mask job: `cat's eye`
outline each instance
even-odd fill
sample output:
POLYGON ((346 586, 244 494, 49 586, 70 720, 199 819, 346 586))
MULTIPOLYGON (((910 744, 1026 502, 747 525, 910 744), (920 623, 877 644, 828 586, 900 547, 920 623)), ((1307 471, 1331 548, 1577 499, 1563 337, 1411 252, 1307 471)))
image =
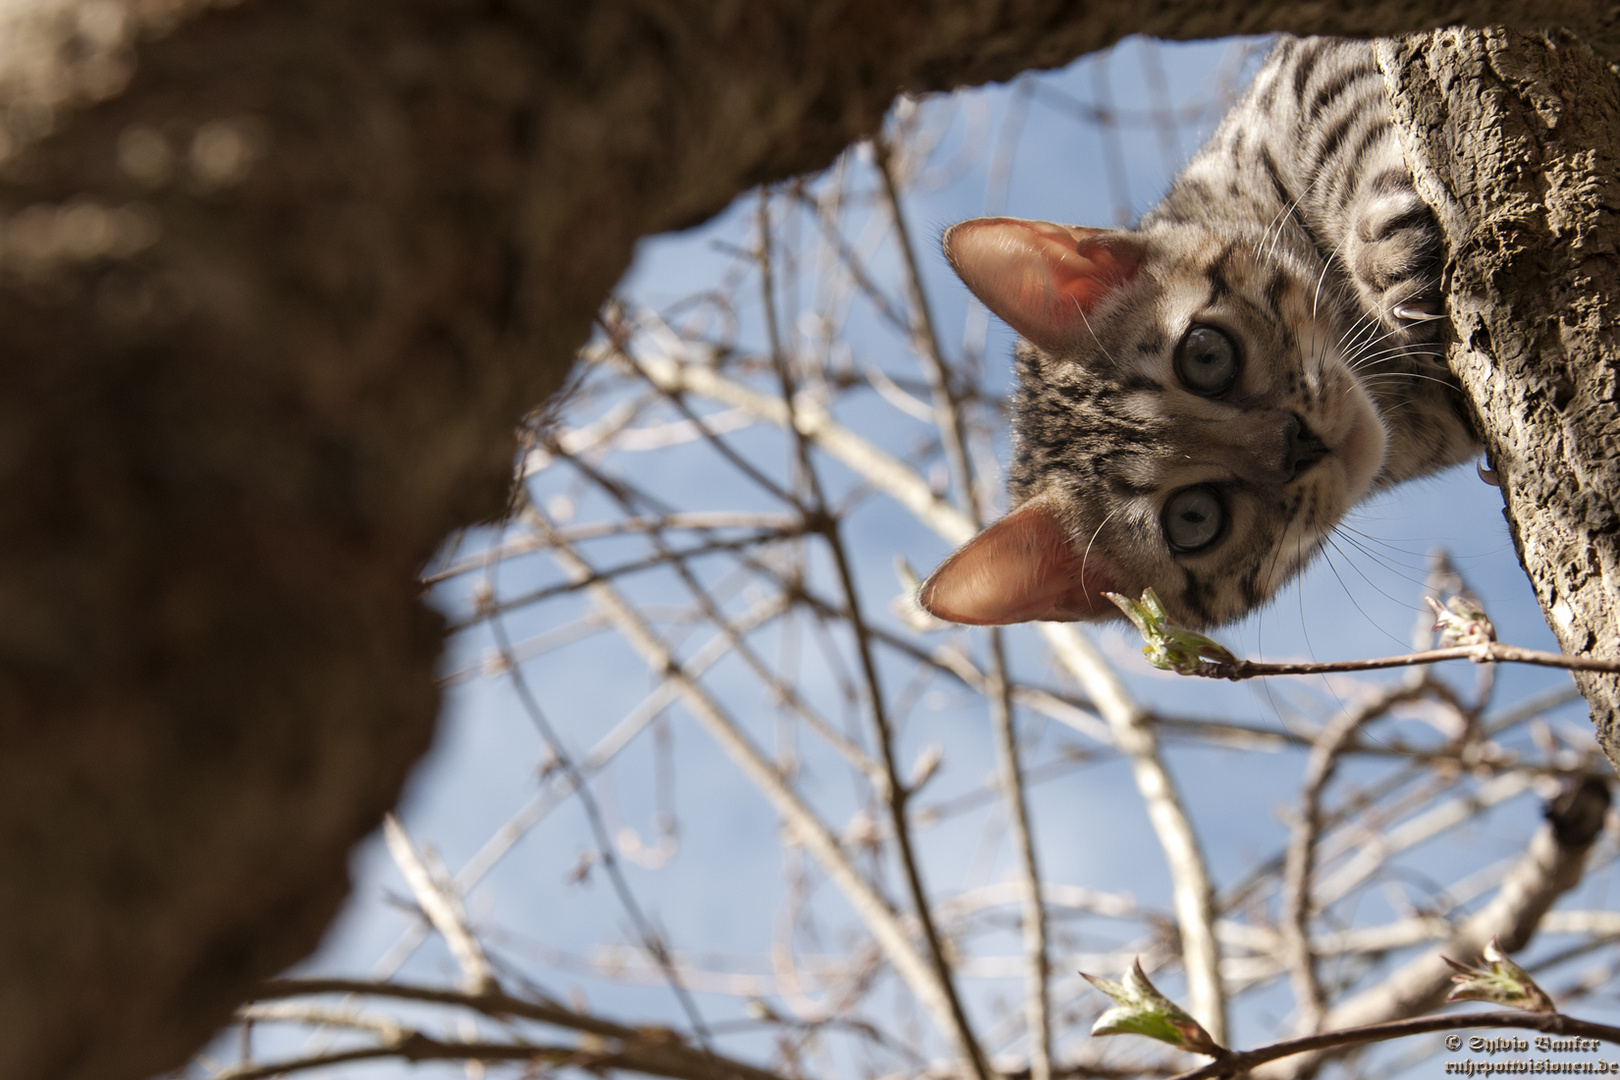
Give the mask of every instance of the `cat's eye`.
POLYGON ((1236 345, 1226 333, 1214 327, 1195 325, 1188 330, 1176 347, 1174 365, 1177 376, 1188 389, 1201 396, 1216 397, 1226 392, 1234 381, 1238 368, 1238 351, 1236 345))
POLYGON ((1222 533, 1226 515, 1225 507, 1220 495, 1215 489, 1206 485, 1201 485, 1182 489, 1172 494, 1166 503, 1161 518, 1161 525, 1166 542, 1174 550, 1180 552, 1194 552, 1210 546, 1222 533))

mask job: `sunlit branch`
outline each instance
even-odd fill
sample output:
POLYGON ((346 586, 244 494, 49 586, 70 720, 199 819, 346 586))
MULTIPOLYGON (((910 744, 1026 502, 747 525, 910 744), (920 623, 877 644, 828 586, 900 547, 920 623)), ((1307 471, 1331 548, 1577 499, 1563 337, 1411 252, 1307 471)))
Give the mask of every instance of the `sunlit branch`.
POLYGON ((867 705, 888 783, 882 795, 893 822, 896 853, 911 896, 913 913, 922 931, 930 961, 936 973, 935 990, 943 997, 950 1021, 943 1029, 953 1037, 960 1052, 980 1080, 989 1080, 991 1072, 951 978, 950 964, 932 917, 929 899, 911 842, 905 807, 907 793, 895 755, 893 732, 887 719, 885 702, 853 572, 837 519, 830 512, 811 454, 809 436, 792 420, 798 399, 788 358, 781 347, 775 312, 768 194, 761 190, 758 217, 759 257, 766 325, 772 360, 780 382, 782 406, 786 411, 802 483, 809 489, 814 518, 806 523, 816 526, 827 542, 841 586, 867 692, 867 705))
MULTIPOLYGON (((599 580, 612 580, 685 560, 721 553, 730 553, 792 538, 798 534, 797 530, 790 529, 782 531, 760 532, 748 536, 722 539, 711 539, 691 547, 677 550, 662 549, 657 554, 599 570, 599 580)), ((575 592, 588 583, 568 582, 537 589, 498 601, 472 613, 466 620, 452 624, 451 629, 458 630, 493 616, 506 613, 575 592)))
MULTIPOLYGON (((1031 1080, 1049 1080, 1051 1065, 1050 1007, 1047 987, 1049 971, 1044 913, 1040 900, 1040 880, 1018 755, 1010 690, 1000 629, 992 627, 986 631, 988 660, 986 693, 996 740, 998 769, 1020 875, 1024 882, 1023 935, 1028 965, 1026 993, 1031 1080)), ((927 298, 895 178, 890 144, 881 134, 873 142, 874 159, 903 260, 914 350, 920 355, 933 400, 935 420, 958 491, 958 505, 977 527, 981 522, 974 477, 967 452, 961 412, 927 298)))
POLYGON ((1608 786, 1600 781, 1588 781, 1571 787, 1549 810, 1548 822, 1534 834, 1529 846, 1487 905, 1462 921, 1445 942, 1393 972, 1380 983, 1333 1007, 1323 1021, 1326 1028, 1352 1027, 1420 1014, 1438 1006, 1449 988, 1452 971, 1440 957, 1476 957, 1494 937, 1505 952, 1515 952, 1529 942, 1553 903, 1580 882, 1591 845, 1601 830, 1609 802, 1608 786))
POLYGON ((1321 732, 1311 750, 1299 802, 1291 828, 1282 885, 1282 906, 1279 918, 1282 945, 1295 994, 1299 1031, 1312 1034, 1318 1029, 1326 1007, 1309 938, 1309 925, 1312 912, 1312 881, 1317 841, 1322 827, 1321 800, 1324 789, 1332 777, 1343 749, 1372 717, 1384 714, 1391 706, 1422 694, 1422 684, 1395 686, 1353 708, 1346 709, 1321 732))
POLYGON ((1256 677, 1279 675, 1305 675, 1367 671, 1437 663, 1449 660, 1465 659, 1480 663, 1520 663, 1578 671, 1620 673, 1620 659, 1571 655, 1527 649, 1495 642, 1484 642, 1373 659, 1318 662, 1265 662, 1240 659, 1208 663, 1188 673, 1206 677, 1236 681, 1256 677))
POLYGON ((1301 1054, 1348 1048, 1417 1035, 1445 1031, 1510 1028, 1538 1031, 1556 1035, 1589 1038, 1620 1044, 1620 1028, 1556 1014, 1539 1014, 1516 1011, 1503 1011, 1423 1017, 1339 1029, 1237 1053, 1199 1068, 1176 1074, 1171 1080, 1211 1080, 1242 1075, 1260 1065, 1301 1054))
POLYGON ((895 230, 905 272, 904 280, 911 316, 908 329, 931 391, 936 424, 959 496, 957 504, 977 525, 979 521, 978 503, 967 453, 961 414, 952 386, 952 377, 941 348, 939 338, 923 286, 916 253, 905 218, 893 170, 892 149, 884 136, 880 135, 872 141, 874 164, 881 180, 887 210, 895 230))
POLYGON ((1051 1069, 1051 1022, 1048 989, 1050 962, 1047 950, 1046 920, 1041 897, 1041 885, 1025 791, 1025 781, 1019 756, 1001 634, 997 628, 991 628, 986 635, 991 656, 989 685, 987 689, 997 750, 997 770, 1011 828, 1011 837, 1023 887, 1020 903, 1026 972, 1026 1009, 1031 1080, 1049 1080, 1051 1069))
POLYGON ((1318 903, 1324 907, 1335 902, 1371 878, 1394 855, 1477 819, 1480 811, 1519 795, 1530 788, 1534 777, 1516 773, 1496 777, 1480 785, 1478 789, 1434 806, 1394 827, 1361 826, 1343 838, 1342 847, 1355 853, 1351 860, 1320 880, 1317 885, 1318 903))
MULTIPOLYGON (((616 1070, 682 1080, 783 1080, 778 1074, 685 1045, 672 1031, 657 1027, 635 1028, 592 1020, 556 1007, 527 1002, 498 993, 460 994, 400 985, 343 980, 288 980, 267 984, 260 997, 337 993, 377 996, 462 1007, 492 1017, 536 1020, 589 1033, 589 1037, 575 1045, 444 1040, 398 1025, 363 1025, 384 1036, 380 1044, 215 1071, 210 1080, 254 1080, 358 1061, 395 1058, 412 1063, 428 1061, 534 1062, 597 1071, 616 1070), (601 1040, 613 1039, 617 1047, 601 1040)), ((333 1014, 341 1022, 345 1013, 333 1014)))
POLYGON ((1173 903, 1181 936, 1191 1011, 1218 1044, 1226 1041, 1226 996, 1219 972, 1219 946, 1214 932, 1215 916, 1213 887, 1201 848, 1176 787, 1162 761, 1149 720, 1089 640, 1069 624, 1043 623, 1039 628, 1060 661, 1080 683, 1109 724, 1115 746, 1130 758, 1135 781, 1162 849, 1172 878, 1173 903))
POLYGON ((913 328, 867 272, 855 250, 845 242, 838 228, 836 217, 805 191, 795 188, 791 193, 793 197, 814 214, 821 228, 823 239, 835 252, 840 264, 850 276, 856 287, 886 321, 902 333, 910 334, 913 328))
MULTIPOLYGON (((921 476, 890 454, 838 424, 821 404, 805 394, 795 395, 791 415, 792 429, 892 498, 953 545, 967 541, 975 532, 970 518, 936 496, 921 476)), ((638 355, 638 366, 655 385, 700 394, 714 400, 746 408, 765 421, 787 430, 789 426, 789 409, 781 399, 748 388, 707 367, 687 362, 673 353, 662 356, 638 355)))
POLYGON ((390 814, 385 817, 384 833, 388 849, 425 915, 444 940, 461 969, 464 987, 469 994, 477 995, 496 988, 495 979, 487 957, 470 928, 460 897, 451 883, 429 869, 396 816, 390 814))
MULTIPOLYGON (((810 851, 864 921, 892 965, 945 1032, 953 1030, 954 1018, 936 969, 915 951, 905 928, 888 903, 861 877, 834 834, 799 798, 765 756, 726 713, 681 667, 638 612, 607 583, 589 585, 588 592, 652 671, 674 684, 684 705, 784 819, 799 841, 810 851)), ((570 577, 584 579, 592 570, 569 546, 558 541, 552 548, 553 557, 570 577)))
POLYGON ((665 973, 667 983, 701 1044, 708 1049, 709 1037, 702 1014, 668 958, 667 946, 653 930, 621 869, 599 807, 582 773, 539 705, 521 669, 513 660, 502 617, 497 615, 489 618, 488 623, 498 649, 508 665, 508 676, 526 714, 541 736, 558 767, 570 779, 595 839, 599 858, 618 899, 645 949, 665 973))
MULTIPOLYGON (((728 648, 744 661, 778 702, 803 721, 847 761, 881 789, 886 782, 878 765, 863 751, 806 703, 794 688, 779 678, 748 644, 742 631, 719 610, 708 590, 694 577, 685 561, 685 553, 670 551, 657 531, 652 531, 649 536, 656 548, 658 561, 667 563, 681 579, 709 622, 718 628, 728 648)), ((621 491, 610 490, 609 495, 623 503, 627 501, 621 491)), ((787 600, 783 598, 772 605, 779 610, 786 610, 787 600)), ((531 509, 525 512, 532 521, 534 515, 531 509)), ((548 524, 540 524, 539 529, 550 528, 548 524)), ((587 583, 572 583, 577 588, 587 583)))

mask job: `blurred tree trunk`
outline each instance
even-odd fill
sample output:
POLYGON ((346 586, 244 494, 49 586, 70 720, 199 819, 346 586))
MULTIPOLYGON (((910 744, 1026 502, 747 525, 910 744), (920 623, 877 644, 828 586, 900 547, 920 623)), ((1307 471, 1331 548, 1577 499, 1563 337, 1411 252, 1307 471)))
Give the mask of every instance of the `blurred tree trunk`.
MULTIPOLYGON (((1620 651, 1620 365, 1615 326, 1620 318, 1620 84, 1614 68, 1574 35, 1449 29, 1381 45, 1381 60, 1421 191, 1442 221, 1454 257, 1448 304, 1458 340, 1450 360, 1474 406, 1505 498, 1505 517, 1550 625, 1566 653, 1614 656, 1620 651)), ((1606 755, 1620 768, 1620 678, 1584 673, 1578 678, 1606 755)))
MULTIPOLYGON (((1332 5, 1210 0, 731 2, 356 0, 0 0, 0 721, 0 1077, 135 1078, 181 1064, 255 982, 308 953, 343 897, 348 848, 375 826, 431 737, 442 624, 418 602, 417 570, 452 528, 501 512, 517 420, 559 386, 602 298, 625 269, 639 235, 698 223, 748 186, 826 165, 846 143, 874 131, 896 91, 949 88, 1061 63, 1134 31, 1181 38, 1269 30, 1374 34, 1518 17, 1510 1, 1351 0, 1332 5)), ((1620 30, 1585 0, 1550 0, 1536 17, 1576 27, 1613 54, 1620 30)), ((1551 423, 1575 424, 1613 383, 1573 372, 1571 398, 1544 393, 1551 423)), ((1541 263, 1513 262, 1501 288, 1541 312, 1541 263)), ((1522 333, 1526 362, 1540 363, 1578 324, 1565 321, 1522 333)), ((1608 639, 1587 619, 1586 593, 1557 591, 1574 612, 1574 646, 1608 639)), ((1484 293, 1471 311, 1498 351, 1508 345, 1484 293)), ((1561 533, 1578 545, 1597 517, 1572 508, 1561 533)), ((1494 446, 1514 484, 1531 481, 1501 443, 1494 446)), ((1613 242, 1578 249, 1612 272, 1613 242)), ((1584 123, 1557 95, 1535 106, 1584 123)), ((1571 246, 1558 266, 1589 274, 1571 246)))

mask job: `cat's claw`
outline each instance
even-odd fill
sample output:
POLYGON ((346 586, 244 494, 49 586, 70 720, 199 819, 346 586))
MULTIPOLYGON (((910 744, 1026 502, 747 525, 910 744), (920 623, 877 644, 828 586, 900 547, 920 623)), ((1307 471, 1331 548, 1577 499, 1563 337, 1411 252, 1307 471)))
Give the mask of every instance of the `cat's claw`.
POLYGON ((1501 479, 1498 471, 1489 467, 1487 458, 1483 457, 1476 462, 1476 469, 1481 480, 1488 485, 1499 488, 1501 487, 1501 479))
POLYGON ((1407 322, 1427 322, 1437 320, 1443 317, 1440 301, 1432 298, 1421 298, 1404 301, 1395 306, 1392 312, 1396 317, 1407 322))

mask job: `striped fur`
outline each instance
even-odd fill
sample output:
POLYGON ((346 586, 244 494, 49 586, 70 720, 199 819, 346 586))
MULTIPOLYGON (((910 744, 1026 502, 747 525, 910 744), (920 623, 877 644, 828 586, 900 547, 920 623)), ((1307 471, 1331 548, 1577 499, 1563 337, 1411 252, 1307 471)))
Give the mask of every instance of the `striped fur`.
POLYGON ((1375 490, 1467 460, 1479 450, 1461 395, 1445 365, 1440 279, 1444 266, 1443 240, 1406 169, 1370 42, 1281 38, 1245 96, 1135 231, 1091 230, 997 218, 961 224, 946 234, 946 252, 968 286, 1021 333, 1010 489, 1015 513, 946 562, 925 585, 920 600, 942 617, 971 622, 1107 617, 1102 590, 1135 595, 1151 584, 1179 623, 1201 627, 1237 619, 1267 600, 1310 559, 1350 507, 1375 490), (1195 349, 1200 328, 1213 328, 1236 349, 1236 373, 1221 383, 1221 352, 1195 349), (1046 535, 1066 538, 1066 551, 1041 547, 1046 535))

